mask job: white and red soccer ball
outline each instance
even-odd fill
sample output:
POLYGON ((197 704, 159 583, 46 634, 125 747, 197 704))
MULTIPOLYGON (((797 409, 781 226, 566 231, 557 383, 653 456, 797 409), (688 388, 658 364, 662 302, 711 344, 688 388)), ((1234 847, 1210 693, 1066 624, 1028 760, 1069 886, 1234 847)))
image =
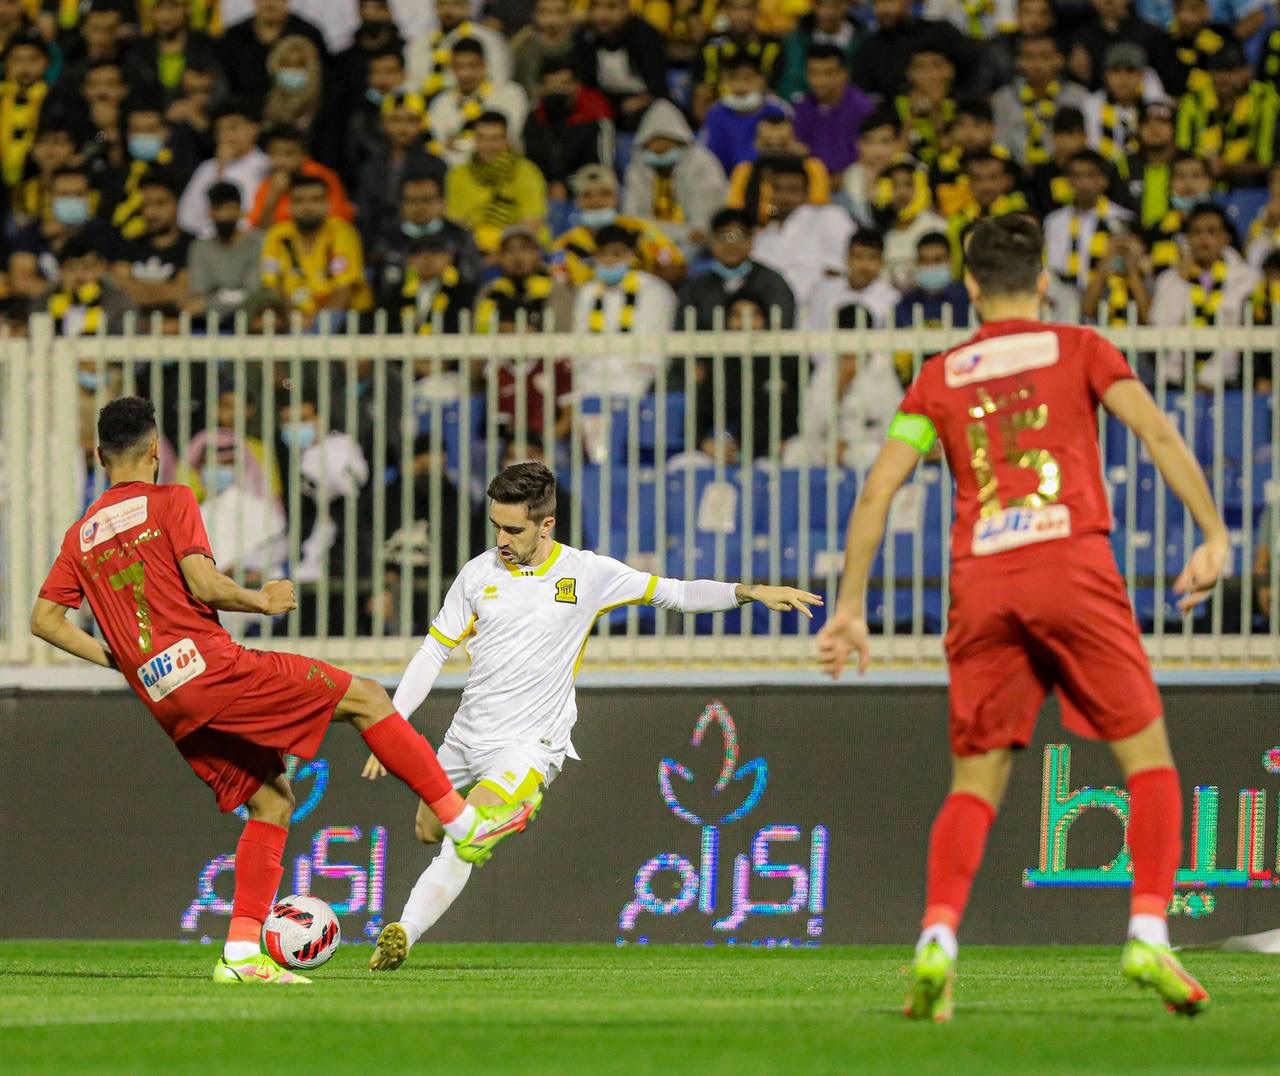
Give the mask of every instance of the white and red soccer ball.
POLYGON ((330 906, 320 899, 310 896, 291 895, 282 899, 274 905, 263 926, 263 943, 269 955, 280 965, 292 969, 314 969, 326 963, 336 952, 341 936, 338 920, 330 906))

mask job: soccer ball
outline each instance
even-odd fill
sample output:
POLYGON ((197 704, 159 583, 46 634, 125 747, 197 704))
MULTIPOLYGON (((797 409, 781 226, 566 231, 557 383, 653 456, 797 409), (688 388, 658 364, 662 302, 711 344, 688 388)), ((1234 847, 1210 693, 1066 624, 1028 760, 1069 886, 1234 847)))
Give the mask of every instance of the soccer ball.
POLYGON ((268 953, 278 964, 291 969, 314 969, 326 963, 334 954, 340 941, 340 928, 336 915, 326 902, 311 896, 290 895, 274 905, 263 926, 263 942, 268 953))

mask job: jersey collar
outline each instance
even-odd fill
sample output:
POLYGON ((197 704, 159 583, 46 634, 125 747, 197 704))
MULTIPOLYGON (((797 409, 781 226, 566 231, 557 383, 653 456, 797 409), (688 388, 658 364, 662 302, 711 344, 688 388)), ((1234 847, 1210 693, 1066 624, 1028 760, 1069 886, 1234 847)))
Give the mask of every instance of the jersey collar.
POLYGON ((562 550, 561 543, 555 542, 546 560, 536 568, 531 570, 502 561, 512 575, 519 576, 528 574, 538 576, 545 575, 557 560, 562 550))

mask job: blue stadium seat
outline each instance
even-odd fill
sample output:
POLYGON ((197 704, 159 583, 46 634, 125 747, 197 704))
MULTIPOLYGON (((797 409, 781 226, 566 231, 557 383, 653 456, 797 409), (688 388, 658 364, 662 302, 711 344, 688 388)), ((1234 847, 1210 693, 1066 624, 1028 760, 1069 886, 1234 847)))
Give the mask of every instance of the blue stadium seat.
POLYGON ((617 556, 655 552, 659 545, 656 530, 656 476, 651 469, 585 464, 582 468, 580 481, 575 493, 582 515, 583 547, 617 556), (636 530, 635 548, 628 548, 628 528, 633 522, 636 530), (633 483, 638 511, 631 512, 629 505, 633 483), (610 540, 606 551, 602 537, 607 533, 610 540))
POLYGON ((787 534, 798 531, 803 527, 800 516, 804 488, 807 484, 808 530, 825 534, 830 526, 835 536, 842 536, 856 497, 856 477, 853 471, 831 470, 824 467, 782 467, 761 473, 761 486, 754 505, 755 529, 757 533, 770 534, 770 520, 775 511, 778 516, 780 533, 787 534))
POLYGON ((658 453, 668 457, 685 449, 685 430, 686 398, 684 392, 668 392, 664 396, 665 424, 661 445, 658 431, 659 399, 654 394, 641 401, 639 409, 639 443, 643 459, 647 462, 655 460, 658 453))
MULTIPOLYGON (((446 465, 451 474, 457 474, 460 468, 460 449, 464 438, 470 441, 472 466, 474 470, 477 460, 483 460, 485 402, 483 396, 472 396, 469 401, 470 418, 464 419, 461 401, 452 401, 441 404, 438 411, 441 422, 441 441, 446 454, 446 465)), ((434 408, 429 403, 420 409, 417 416, 417 436, 430 435, 434 408)), ((388 461, 395 464, 398 460, 388 461)))
POLYGON ((1255 188, 1242 188, 1215 196, 1215 200, 1224 210, 1238 233, 1242 238, 1247 235, 1250 226, 1268 201, 1268 191, 1264 186, 1255 188))

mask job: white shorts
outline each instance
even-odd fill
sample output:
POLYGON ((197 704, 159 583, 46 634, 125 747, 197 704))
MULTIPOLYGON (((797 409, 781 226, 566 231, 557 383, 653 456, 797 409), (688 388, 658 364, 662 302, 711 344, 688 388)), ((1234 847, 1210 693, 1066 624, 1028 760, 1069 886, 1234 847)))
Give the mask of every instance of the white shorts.
POLYGON ((559 773, 565 756, 563 752, 550 752, 539 744, 514 743, 494 748, 474 749, 461 744, 447 735, 437 753, 440 763, 455 788, 463 792, 483 783, 512 803, 531 795, 538 786, 548 787, 559 773))

